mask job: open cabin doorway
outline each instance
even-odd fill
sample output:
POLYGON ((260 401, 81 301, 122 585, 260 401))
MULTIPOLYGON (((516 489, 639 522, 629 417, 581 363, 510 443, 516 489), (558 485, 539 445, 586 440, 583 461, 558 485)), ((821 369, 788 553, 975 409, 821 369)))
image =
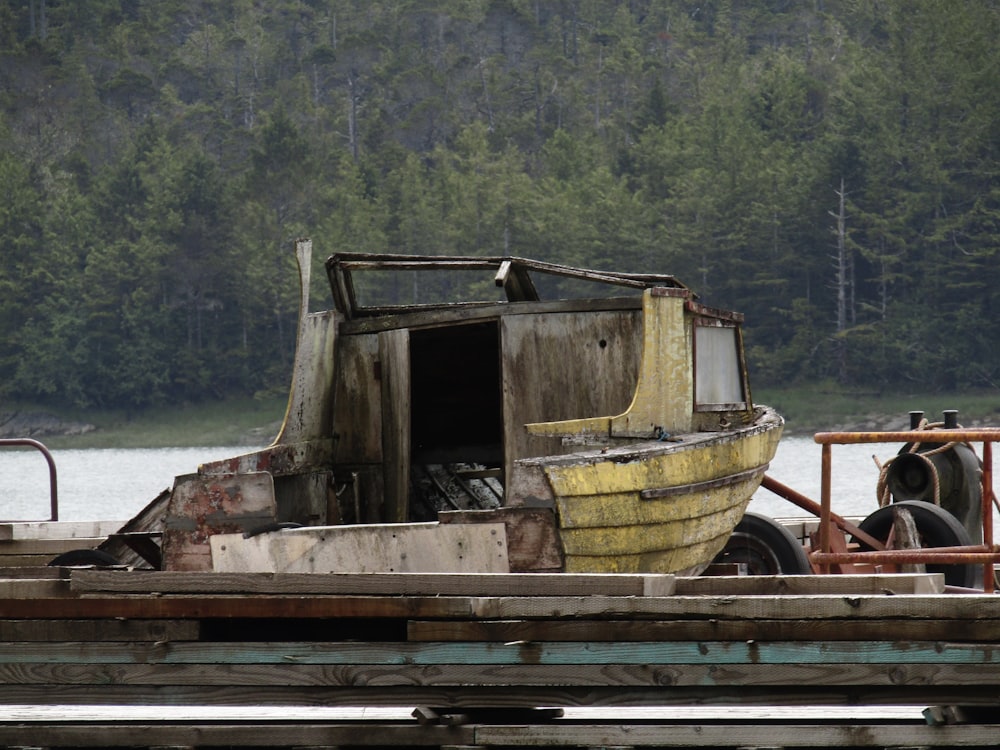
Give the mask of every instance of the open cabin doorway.
POLYGON ((409 346, 410 362, 410 518, 414 520, 433 520, 439 510, 498 507, 502 502, 503 450, 503 410, 499 324, 495 321, 411 330, 409 346))

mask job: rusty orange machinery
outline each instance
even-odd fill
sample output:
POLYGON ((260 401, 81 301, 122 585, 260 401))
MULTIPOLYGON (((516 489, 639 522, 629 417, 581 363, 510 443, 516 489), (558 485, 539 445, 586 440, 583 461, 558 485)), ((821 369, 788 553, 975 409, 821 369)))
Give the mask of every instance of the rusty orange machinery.
POLYGON ((954 412, 945 412, 945 423, 929 426, 920 420, 922 413, 912 412, 910 430, 875 432, 821 432, 813 437, 821 447, 821 502, 817 503, 769 476, 764 477, 762 486, 818 517, 819 526, 809 558, 815 570, 821 573, 861 571, 862 566, 902 565, 912 564, 982 566, 982 589, 989 594, 994 590, 994 565, 1000 561, 1000 551, 993 541, 993 506, 996 501, 992 485, 992 445, 1000 439, 1000 428, 967 429, 958 426, 954 412), (973 543, 894 550, 886 540, 870 532, 871 524, 855 524, 832 510, 832 446, 874 443, 903 443, 896 471, 887 473, 894 500, 918 500, 924 496, 949 510, 962 528, 968 527, 973 543), (957 446, 947 458, 954 466, 943 466, 939 456, 957 446), (971 444, 982 442, 981 460, 975 456, 971 444), (846 540, 848 534, 858 545, 851 549, 846 540), (963 499, 949 498, 949 492, 963 499))

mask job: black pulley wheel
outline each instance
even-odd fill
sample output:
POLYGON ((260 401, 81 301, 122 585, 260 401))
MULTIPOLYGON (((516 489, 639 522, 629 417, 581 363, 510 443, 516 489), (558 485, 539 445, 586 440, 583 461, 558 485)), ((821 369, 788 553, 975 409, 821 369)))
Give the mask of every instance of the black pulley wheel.
MULTIPOLYGON (((968 531, 952 514, 937 505, 923 501, 912 500, 894 503, 882 507, 863 520, 859 526, 862 531, 883 542, 888 539, 894 524, 894 508, 906 508, 912 516, 920 539, 920 545, 925 548, 936 547, 968 546, 972 544, 968 531)), ((926 571, 933 573, 943 573, 947 585, 962 587, 976 587, 980 566, 972 564, 953 564, 949 565, 926 565, 926 571)), ((871 547, 856 539, 851 538, 863 550, 871 550, 871 547)))
POLYGON ((808 557, 802 545, 789 530, 776 521, 764 515, 748 512, 736 526, 726 545, 713 562, 731 564, 745 564, 748 575, 784 575, 807 574, 812 572, 808 557))

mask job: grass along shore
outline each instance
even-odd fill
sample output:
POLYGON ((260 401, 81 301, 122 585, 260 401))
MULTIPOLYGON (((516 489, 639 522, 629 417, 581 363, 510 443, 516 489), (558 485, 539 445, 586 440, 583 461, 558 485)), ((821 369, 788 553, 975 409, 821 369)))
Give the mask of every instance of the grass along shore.
POLYGON ((85 448, 144 448, 222 446, 264 446, 277 435, 286 409, 286 398, 273 396, 265 398, 245 398, 150 409, 135 415, 109 410, 61 410, 48 407, 25 405, 0 409, 8 414, 17 414, 29 424, 34 416, 37 422, 61 421, 67 431, 75 432, 82 428, 87 430, 74 435, 44 434, 31 435, 52 449, 85 448))
MULTIPOLYGON (((278 432, 287 405, 283 395, 264 398, 245 398, 148 410, 131 416, 119 411, 61 410, 45 407, 24 405, 0 408, 0 428, 5 415, 47 415, 51 421, 68 425, 87 425, 93 428, 74 435, 43 434, 34 436, 51 448, 139 448, 221 446, 229 445, 260 446, 268 444, 278 432)), ((944 409, 957 409, 962 426, 1000 426, 1000 391, 993 390, 955 394, 876 394, 845 391, 832 386, 820 386, 815 388, 773 389, 754 389, 754 400, 777 409, 786 418, 786 434, 809 435, 819 431, 904 429, 908 426, 910 410, 922 410, 930 421, 940 421, 944 409)))

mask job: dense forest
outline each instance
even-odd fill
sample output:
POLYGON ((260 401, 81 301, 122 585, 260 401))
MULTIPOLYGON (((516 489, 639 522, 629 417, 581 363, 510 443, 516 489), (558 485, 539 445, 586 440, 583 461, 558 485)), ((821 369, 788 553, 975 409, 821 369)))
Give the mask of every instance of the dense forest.
MULTIPOLYGON (((743 311, 755 381, 770 386, 825 380, 867 390, 992 388, 1000 382, 1000 178, 1000 3, 991 0, 52 0, 1 0, 0 19, 0 399, 123 409, 280 389, 288 382, 298 298, 292 239, 312 236, 318 263, 337 250, 403 253, 518 255, 589 267, 676 274, 708 303, 743 311)), ((320 271, 313 299, 329 300, 320 271)))

